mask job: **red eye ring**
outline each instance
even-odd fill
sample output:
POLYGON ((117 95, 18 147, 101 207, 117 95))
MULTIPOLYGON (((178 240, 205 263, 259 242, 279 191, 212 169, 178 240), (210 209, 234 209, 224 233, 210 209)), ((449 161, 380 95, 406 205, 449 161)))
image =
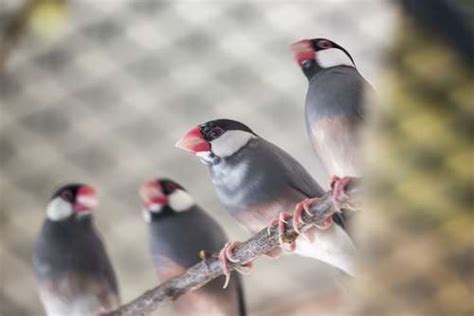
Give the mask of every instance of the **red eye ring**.
POLYGON ((207 134, 210 140, 213 140, 219 137, 223 134, 224 134, 224 130, 221 128, 217 126, 213 128, 207 134))
POLYGON ((322 40, 317 43, 317 44, 320 48, 325 49, 332 48, 333 46, 331 42, 327 40, 322 40))
POLYGON ((178 188, 176 184, 172 183, 167 183, 166 186, 166 191, 169 192, 168 194, 173 192, 178 188))

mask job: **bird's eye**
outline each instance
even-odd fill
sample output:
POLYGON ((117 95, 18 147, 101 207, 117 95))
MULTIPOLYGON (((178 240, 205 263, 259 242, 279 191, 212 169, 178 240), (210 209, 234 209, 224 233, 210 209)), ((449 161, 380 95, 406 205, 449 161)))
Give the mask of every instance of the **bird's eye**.
POLYGON ((72 202, 73 196, 72 192, 68 190, 67 191, 63 191, 61 194, 62 199, 66 200, 64 201, 72 202))
POLYGON ((331 42, 330 42, 326 40, 323 40, 318 42, 318 46, 321 48, 326 49, 333 47, 331 42))
POLYGON ((215 127, 206 134, 208 140, 211 141, 217 138, 223 134, 224 132, 224 130, 223 129, 219 127, 215 127))
POLYGON ((176 190, 177 186, 173 183, 167 183, 166 186, 166 191, 169 193, 167 194, 174 192, 176 190))

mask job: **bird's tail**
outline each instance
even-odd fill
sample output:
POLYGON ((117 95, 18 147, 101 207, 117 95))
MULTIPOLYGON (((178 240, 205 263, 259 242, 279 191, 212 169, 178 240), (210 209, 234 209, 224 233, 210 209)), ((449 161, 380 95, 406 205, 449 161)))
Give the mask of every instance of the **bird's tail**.
POLYGON ((310 257, 327 263, 335 267, 349 275, 353 276, 356 274, 354 265, 356 253, 356 249, 354 244, 344 229, 339 224, 333 224, 328 230, 321 230, 314 228, 307 233, 314 235, 309 237, 311 241, 305 239, 301 237, 297 239, 295 252, 301 256, 310 257))
POLYGON ((246 316, 247 314, 246 306, 245 301, 244 293, 243 288, 243 283, 240 276, 238 275, 236 275, 236 280, 235 284, 236 284, 238 298, 239 310, 239 316, 246 316))

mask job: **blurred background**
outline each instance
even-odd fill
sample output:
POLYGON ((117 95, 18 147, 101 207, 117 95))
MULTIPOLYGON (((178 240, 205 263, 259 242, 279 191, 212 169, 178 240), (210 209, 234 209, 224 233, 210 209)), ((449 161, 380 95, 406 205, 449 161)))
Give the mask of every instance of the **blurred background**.
MULTIPOLYGON (((36 290, 31 261, 33 242, 44 219, 46 203, 57 185, 73 181, 89 183, 99 190, 100 206, 94 215, 117 273, 124 303, 157 284, 147 247, 146 229, 136 189, 144 180, 153 176, 165 176, 174 179, 190 191, 201 206, 223 225, 230 239, 245 240, 249 235, 220 208, 206 169, 199 161, 173 147, 177 139, 191 127, 213 118, 231 118, 244 122, 262 136, 290 152, 327 188, 328 175, 319 170, 304 128, 303 107, 307 81, 293 60, 287 45, 302 38, 327 37, 342 45, 352 54, 361 73, 379 91, 386 64, 386 53, 400 36, 394 36, 400 11, 393 1, 350 0, 342 1, 180 1, 126 0, 104 1, 82 0, 3 0, 0 4, 0 26, 2 41, 0 53, 1 107, 1 172, 0 315, 43 315, 36 290)), ((250 315, 331 315, 331 307, 336 300, 337 272, 323 263, 288 256, 276 261, 264 258, 258 260, 255 271, 244 279, 246 298, 250 315)), ((172 315, 170 308, 159 315, 172 315)))
MULTIPOLYGON (((328 176, 316 168, 315 158, 305 132, 303 110, 307 81, 294 61, 288 47, 292 42, 307 37, 328 37, 343 45, 351 52, 364 76, 374 85, 384 48, 390 41, 394 9, 387 1, 218 2, 122 0, 118 1, 40 1, 33 5, 25 1, 8 0, 0 6, 3 26, 21 10, 29 10, 29 21, 4 60, 2 102, 2 284, 1 305, 8 315, 42 315, 31 267, 32 246, 45 214, 45 206, 52 192, 60 183, 80 181, 97 186, 101 203, 95 215, 117 273, 124 303, 158 283, 147 250, 146 226, 142 218, 137 189, 144 180, 152 176, 165 176, 175 179, 191 192, 199 203, 223 225, 230 238, 240 240, 250 237, 220 208, 206 169, 199 161, 173 146, 186 130, 202 122, 216 118, 233 118, 246 123, 259 134, 290 152, 326 186, 328 176)), ((332 294, 334 271, 326 265, 299 258, 288 257, 277 261, 264 258, 257 262, 255 272, 245 279, 246 297, 252 315, 267 315, 296 302, 288 296, 295 290, 299 301, 332 294)))

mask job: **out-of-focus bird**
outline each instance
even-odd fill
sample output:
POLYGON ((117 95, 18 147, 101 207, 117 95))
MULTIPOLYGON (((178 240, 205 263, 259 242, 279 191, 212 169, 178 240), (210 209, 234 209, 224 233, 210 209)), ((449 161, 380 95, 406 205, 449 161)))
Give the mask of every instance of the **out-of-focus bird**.
MULTIPOLYGON (((140 188, 140 193, 144 207, 144 218, 149 224, 149 245, 155 267, 160 279, 165 280, 180 274, 200 260, 199 255, 204 250, 208 253, 215 253, 223 247, 227 239, 221 227, 202 209, 196 204, 190 194, 181 186, 175 182, 168 179, 155 179, 147 182, 140 188)), ((245 304, 240 276, 234 275, 230 286, 223 290, 221 278, 215 279, 202 288, 182 296, 175 302, 175 306, 180 315, 246 315, 245 304)))
POLYGON ((356 282, 359 305, 353 315, 474 315, 473 293, 474 273, 473 151, 474 85, 474 54, 469 55, 469 51, 474 52, 474 28, 465 29, 473 19, 466 19, 467 14, 474 12, 474 2, 438 0, 429 1, 403 0, 404 10, 398 15, 385 70, 384 106, 376 109, 373 123, 369 126, 367 174, 367 186, 364 210, 359 216, 361 255, 362 282, 356 282))
POLYGON ((51 316, 66 315, 78 316, 93 315, 119 307, 119 292, 115 274, 103 243, 93 223, 92 210, 98 205, 95 191, 92 187, 81 184, 70 184, 60 188, 52 197, 46 209, 47 216, 35 245, 33 260, 34 264, 34 269, 38 282, 40 297, 47 314, 51 316))
MULTIPOLYGON (((324 193, 322 189, 302 166, 284 150, 258 136, 247 126, 239 122, 226 119, 221 119, 204 123, 186 133, 175 146, 197 155, 208 166, 218 197, 226 210, 244 226, 252 232, 261 230, 279 216, 279 228, 280 236, 284 234, 286 218, 289 214, 283 211, 295 209, 293 220, 296 228, 301 224, 301 214, 319 197, 324 193)), ((323 230, 317 232, 317 238, 313 239, 316 227, 306 233, 307 239, 299 238, 296 245, 289 245, 290 249, 301 255, 315 258, 332 265, 352 275, 354 274, 353 260, 355 248, 353 242, 344 229, 344 219, 340 213, 334 213, 318 228, 323 230), (331 225, 333 218, 338 225, 331 225)), ((233 243, 224 250, 229 260, 233 262, 232 251, 233 243)))
POLYGON ((356 68, 352 56, 341 46, 328 39, 319 38, 308 40, 302 40, 291 45, 294 57, 309 81, 305 104, 305 120, 308 133, 315 151, 328 173, 332 176, 331 180, 334 191, 334 199, 337 206, 340 195, 353 177, 360 177, 360 156, 361 152, 360 135, 360 129, 364 122, 364 110, 368 95, 373 93, 371 86, 360 74, 356 68))

